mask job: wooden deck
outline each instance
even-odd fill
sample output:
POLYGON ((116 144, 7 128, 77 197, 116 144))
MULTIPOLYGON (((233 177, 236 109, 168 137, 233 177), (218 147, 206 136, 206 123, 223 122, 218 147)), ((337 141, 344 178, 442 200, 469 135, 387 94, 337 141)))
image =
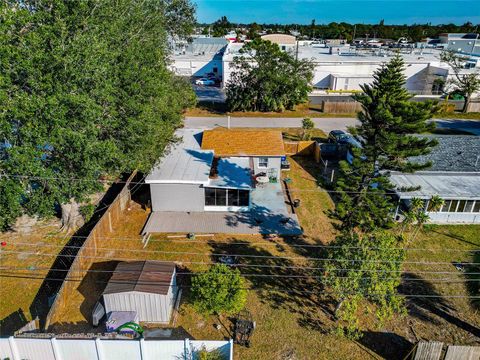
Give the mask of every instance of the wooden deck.
POLYGON ((295 214, 269 213, 251 211, 249 212, 236 213, 230 212, 152 212, 143 230, 143 234, 154 233, 193 233, 252 234, 299 235, 303 233, 295 214))

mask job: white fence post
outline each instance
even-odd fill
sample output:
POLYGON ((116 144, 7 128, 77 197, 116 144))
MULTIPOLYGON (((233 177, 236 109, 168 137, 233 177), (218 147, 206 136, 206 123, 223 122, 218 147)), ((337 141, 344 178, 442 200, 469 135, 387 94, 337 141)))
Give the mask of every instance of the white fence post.
POLYGON ((100 338, 96 338, 95 341, 95 343, 97 355, 98 360, 104 360, 103 352, 102 343, 100 338))
POLYGON ((145 345, 145 339, 143 338, 141 338, 139 342, 140 346, 140 351, 141 359, 144 360, 148 359, 146 350, 145 345))
POLYGON ((9 340, 9 343, 13 359, 14 360, 20 360, 20 357, 15 339, 13 336, 10 336, 8 340, 9 340))
POLYGON ((51 342, 52 348, 54 354, 55 360, 62 360, 61 354, 58 346, 58 342, 56 338, 54 337, 55 338, 51 338, 51 342))

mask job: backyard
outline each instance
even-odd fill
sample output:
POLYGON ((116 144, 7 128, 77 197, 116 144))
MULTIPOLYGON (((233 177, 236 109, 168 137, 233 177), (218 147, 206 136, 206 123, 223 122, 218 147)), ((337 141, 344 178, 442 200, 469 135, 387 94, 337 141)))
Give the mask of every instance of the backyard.
MULTIPOLYGON (((222 339, 231 337, 231 318, 205 317, 197 313, 190 302, 188 290, 190 276, 186 273, 204 270, 222 254, 236 254, 237 263, 249 286, 247 306, 256 324, 250 348, 235 346, 235 357, 239 359, 323 359, 334 358, 357 359, 376 358, 401 359, 417 340, 428 339, 458 344, 478 344, 480 337, 478 306, 468 296, 478 293, 477 282, 465 282, 467 273, 480 271, 472 267, 454 267, 455 262, 480 262, 477 251, 480 245, 478 234, 479 226, 427 226, 409 246, 402 290, 403 294, 426 295, 430 297, 412 297, 407 299, 407 313, 396 317, 380 328, 371 314, 362 314, 363 339, 355 342, 332 335, 335 323, 332 313, 335 305, 315 278, 318 274, 311 267, 321 267, 321 262, 306 258, 324 258, 324 248, 335 238, 335 231, 325 212, 334 206, 329 194, 320 186, 321 169, 310 157, 291 157, 291 170, 282 175, 288 179, 292 198, 301 200, 297 213, 305 235, 301 237, 270 238, 258 235, 231 235, 197 236, 194 240, 165 234, 153 236, 144 249, 139 235, 149 213, 135 202, 126 213, 124 221, 115 227, 112 234, 97 241, 96 258, 86 259, 91 271, 81 279, 71 279, 79 284, 52 326, 54 332, 72 332, 95 331, 89 324, 92 308, 101 295, 111 272, 119 261, 141 259, 176 261, 179 267, 179 281, 183 289, 182 301, 172 337, 196 339, 222 339)), ((25 279, 6 277, 1 278, 1 310, 3 319, 20 310, 28 320, 32 317, 32 305, 43 278, 67 239, 52 228, 47 227, 43 231, 10 239, 4 250, 13 250, 9 247, 14 241, 27 242, 31 245, 14 244, 14 251, 29 252, 33 254, 2 253, 2 265, 28 269, 21 271, 25 279)), ((298 132, 286 131, 293 140, 298 132)))

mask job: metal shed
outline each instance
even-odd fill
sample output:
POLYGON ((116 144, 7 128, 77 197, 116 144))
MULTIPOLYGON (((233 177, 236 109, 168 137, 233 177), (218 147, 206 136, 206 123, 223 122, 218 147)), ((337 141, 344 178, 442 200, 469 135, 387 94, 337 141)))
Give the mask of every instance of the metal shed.
POLYGON ((137 261, 135 262, 121 262, 117 266, 103 293, 105 308, 107 314, 113 311, 136 311, 139 322, 169 323, 177 294, 176 275, 175 264, 172 262, 148 261, 137 261))

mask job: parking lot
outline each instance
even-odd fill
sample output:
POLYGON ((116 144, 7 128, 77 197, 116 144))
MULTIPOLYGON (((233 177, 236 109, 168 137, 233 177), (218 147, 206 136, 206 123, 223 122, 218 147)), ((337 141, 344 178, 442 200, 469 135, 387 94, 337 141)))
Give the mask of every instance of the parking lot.
POLYGON ((197 96, 198 102, 225 102, 226 100, 225 92, 218 86, 213 86, 197 85, 193 83, 192 85, 195 92, 197 96))

